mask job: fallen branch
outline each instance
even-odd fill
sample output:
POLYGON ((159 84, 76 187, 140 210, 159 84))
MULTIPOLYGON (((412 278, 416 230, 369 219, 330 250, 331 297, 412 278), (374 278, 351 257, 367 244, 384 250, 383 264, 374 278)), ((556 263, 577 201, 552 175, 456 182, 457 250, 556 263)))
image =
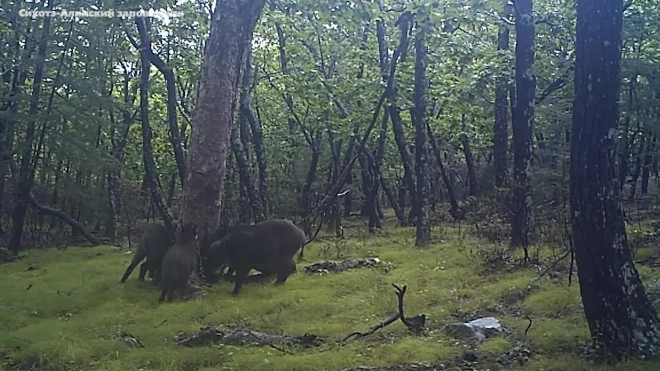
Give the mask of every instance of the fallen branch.
POLYGON ((398 302, 399 317, 404 324, 411 331, 415 333, 421 333, 425 335, 428 333, 425 327, 425 322, 426 318, 425 314, 418 315, 411 317, 407 318, 404 316, 403 303, 405 293, 407 289, 407 285, 404 285, 402 289, 395 284, 391 284, 396 290, 398 302))
POLYGON ((340 272, 355 268, 362 267, 373 267, 380 264, 380 259, 376 258, 370 258, 366 259, 349 259, 338 263, 336 262, 326 261, 317 263, 304 267, 305 272, 310 274, 315 273, 340 272))
POLYGON ((400 315, 398 313, 391 316, 386 320, 370 328, 368 331, 362 332, 357 331, 350 334, 344 338, 341 342, 345 342, 353 337, 357 337, 359 338, 364 337, 370 335, 374 333, 378 330, 383 328, 393 323, 399 319, 400 315))
POLYGON ((356 331, 346 336, 341 342, 343 343, 354 337, 361 338, 370 335, 383 328, 395 322, 400 319, 412 333, 427 335, 427 331, 424 326, 425 324, 426 316, 423 314, 407 318, 404 316, 403 305, 403 299, 408 286, 404 285, 402 289, 395 284, 391 284, 396 289, 396 293, 398 301, 398 313, 389 317, 389 318, 372 327, 368 331, 362 332, 356 331))
POLYGON ((63 221, 71 227, 73 232, 82 234, 85 238, 88 241, 94 246, 100 245, 100 241, 95 237, 85 230, 85 229, 79 222, 75 220, 70 216, 59 210, 46 206, 42 205, 37 202, 32 194, 30 194, 29 199, 29 203, 39 211, 44 214, 54 217, 63 221))
POLYGON ((293 336, 277 335, 253 331, 243 331, 227 332, 223 329, 212 326, 208 326, 201 329, 197 334, 189 335, 180 335, 177 341, 178 345, 191 347, 196 346, 204 346, 217 343, 237 345, 267 345, 279 350, 285 351, 276 347, 275 344, 314 346, 320 345, 323 341, 322 337, 312 334, 306 334, 293 336))

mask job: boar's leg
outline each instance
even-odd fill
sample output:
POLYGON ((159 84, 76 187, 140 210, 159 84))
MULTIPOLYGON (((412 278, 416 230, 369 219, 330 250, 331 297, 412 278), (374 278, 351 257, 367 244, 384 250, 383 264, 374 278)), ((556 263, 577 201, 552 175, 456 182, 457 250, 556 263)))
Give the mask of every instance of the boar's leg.
POLYGON ((162 290, 161 288, 161 292, 160 296, 158 300, 159 302, 163 302, 165 298, 167 291, 164 287, 162 290))
POLYGON ((287 279, 290 274, 296 269, 295 261, 294 261, 292 257, 291 259, 281 263, 279 270, 277 274, 277 280, 275 281, 275 285, 283 284, 287 279))
POLYGON ((122 283, 124 283, 138 264, 144 259, 146 255, 142 250, 138 248, 125 272, 120 281, 122 283))
POLYGON ((144 281, 145 277, 149 270, 149 261, 147 260, 140 265, 140 270, 138 278, 139 281, 144 281))
POLYGON ((153 279, 152 283, 155 285, 159 285, 161 282, 162 277, 161 266, 154 266, 156 267, 152 267, 151 272, 153 272, 153 279))
POLYGON ((248 267, 240 267, 235 269, 235 277, 234 288, 231 294, 235 296, 239 294, 241 288, 243 283, 247 278, 250 268, 248 267))

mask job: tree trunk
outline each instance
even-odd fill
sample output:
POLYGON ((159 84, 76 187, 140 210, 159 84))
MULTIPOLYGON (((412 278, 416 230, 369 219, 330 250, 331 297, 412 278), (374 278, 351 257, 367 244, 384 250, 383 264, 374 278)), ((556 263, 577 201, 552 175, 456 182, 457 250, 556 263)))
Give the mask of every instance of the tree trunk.
POLYGON ((655 155, 654 154, 655 150, 656 136, 654 133, 648 133, 651 138, 647 143, 646 152, 644 156, 644 162, 642 170, 641 179, 641 194, 648 194, 648 189, 651 170, 653 163, 655 155))
POLYGON ((258 169, 259 183, 258 187, 259 191, 259 198, 261 202, 261 210, 262 214, 258 215, 259 218, 267 219, 269 211, 267 165, 262 128, 260 123, 255 116, 250 106, 249 98, 250 96, 248 88, 250 85, 250 79, 252 75, 252 53, 250 49, 246 63, 243 84, 245 90, 241 92, 240 99, 240 109, 241 115, 245 117, 250 126, 257 164, 258 169))
POLYGON ((413 122, 415 126, 415 151, 416 191, 414 207, 415 207, 416 224, 415 246, 421 247, 426 246, 430 243, 430 239, 431 227, 429 217, 429 202, 428 145, 427 120, 426 116, 427 100, 427 92, 428 88, 426 76, 426 60, 427 48, 425 44, 425 38, 426 30, 418 23, 417 33, 415 37, 415 64, 414 95, 413 122))
POLYGON ((637 187, 637 183, 641 173, 642 159, 646 140, 649 140, 642 134, 638 134, 640 135, 638 147, 637 152, 635 158, 635 162, 633 170, 630 188, 629 200, 633 200, 635 197, 637 187))
MULTIPOLYGON (((386 92, 389 114, 392 121, 392 125, 395 142, 399 151, 404 169, 404 178, 405 186, 410 194, 412 207, 407 224, 414 224, 415 214, 414 216, 416 199, 415 198, 416 188, 414 177, 415 169, 412 156, 406 140, 403 122, 400 113, 400 109, 396 104, 395 99, 397 94, 392 82, 392 88, 386 92)), ((408 49, 409 41, 410 23, 413 20, 408 16, 402 15, 397 23, 399 24, 401 34, 400 41, 397 51, 403 60, 404 53, 408 49)), ((397 58, 393 58, 391 62, 389 79, 393 82, 395 79, 393 72, 397 62, 397 58)), ((379 35, 379 51, 388 50, 386 45, 379 35)), ((381 66, 385 63, 386 57, 381 55, 381 66)), ((400 207, 404 207, 405 203, 399 202, 400 207)))
MULTIPOLYGON (((188 159, 186 184, 183 197, 182 220, 197 226, 198 233, 219 224, 226 169, 226 161, 230 144, 231 131, 234 124, 234 111, 246 58, 251 47, 252 35, 266 0, 218 0, 212 19, 212 25, 203 63, 198 97, 188 159)), ((198 237, 202 242, 205 238, 203 231, 198 237)))
POLYGON ((136 23, 140 38, 142 47, 147 49, 144 52, 150 63, 154 65, 162 74, 166 82, 167 98, 167 113, 169 128, 169 138, 171 143, 180 180, 182 188, 184 186, 186 175, 186 167, 184 154, 182 146, 182 132, 177 122, 177 104, 175 76, 173 70, 156 54, 152 51, 151 44, 151 39, 149 34, 151 27, 148 21, 145 25, 144 18, 136 18, 136 23))
MULTIPOLYGON (((310 144, 311 154, 311 158, 309 166, 301 193, 302 213, 302 218, 308 217, 311 213, 313 209, 311 199, 311 187, 316 177, 321 151, 322 131, 319 130, 314 136, 310 144)), ((304 223, 304 231, 309 237, 311 234, 311 226, 308 221, 304 223)))
MULTIPOLYGON (((35 138, 36 118, 39 108, 39 102, 45 66, 45 62, 50 29, 51 17, 45 17, 43 22, 42 33, 39 43, 38 52, 33 81, 26 133, 22 148, 21 160, 18 177, 18 196, 12 214, 12 224, 11 235, 7 247, 15 253, 19 251, 21 244, 24 227, 24 223, 31 197, 30 196, 34 179, 34 172, 35 168, 32 167, 32 148, 35 138)), ((48 0, 47 8, 52 11, 53 5, 52 0, 48 0)))
POLYGON ((464 211, 460 207, 456 198, 452 183, 447 174, 443 163, 441 154, 439 146, 430 127, 427 126, 429 140, 431 143, 431 147, 434 154, 439 167, 440 174, 443 181, 447 190, 447 196, 449 200, 450 206, 450 214, 454 219, 458 220, 463 219, 464 215, 464 211))
POLYGON ((630 124, 633 110, 634 100, 634 83, 637 78, 637 74, 634 74, 631 78, 628 90, 628 107, 626 111, 626 116, 624 122, 624 126, 621 132, 621 138, 619 142, 620 146, 619 157, 619 168, 618 170, 620 191, 622 191, 629 171, 630 145, 629 134, 630 124))
POLYGON ((536 81, 534 67, 535 52, 534 48, 535 30, 534 19, 532 11, 532 0, 517 0, 515 9, 516 48, 515 52, 516 58, 515 66, 516 84, 516 106, 513 125, 514 161, 513 176, 514 180, 512 196, 512 212, 511 245, 528 247, 531 229, 531 189, 529 177, 529 165, 532 153, 532 134, 533 130, 536 81))
MULTIPOLYGON (((467 170, 468 188, 469 196, 476 196, 478 191, 477 190, 477 183, 476 168, 473 154, 471 149, 468 136, 464 133, 460 135, 460 139, 466 162, 467 170)), ((466 128, 466 116, 464 113, 462 117, 463 125, 463 130, 467 129, 466 128)))
MULTIPOLYGON (((508 112, 509 106, 507 98, 508 94, 508 78, 499 75, 496 82, 494 120, 492 143, 493 141, 493 157, 495 176, 495 183, 497 187, 503 187, 507 184, 508 162, 508 112)), ((509 29, 507 25, 500 25, 497 40, 497 50, 509 50, 509 29)), ((509 1, 504 0, 504 17, 510 18, 509 1)))
POLYGON ((238 127, 234 127, 231 133, 231 144, 238 172, 241 194, 245 197, 241 197, 249 211, 243 213, 243 223, 249 223, 252 216, 255 222, 263 221, 262 209, 257 195, 257 191, 254 189, 251 169, 244 146, 239 138, 239 133, 240 129, 238 127))
POLYGON ((654 307, 648 298, 635 266, 626 233, 615 166, 619 92, 622 38, 622 2, 618 0, 577 0, 577 25, 575 87, 571 144, 570 180, 572 227, 575 255, 584 310, 591 334, 596 345, 617 361, 630 356, 644 358, 656 357, 660 351, 660 322, 654 307))
POLYGON ((368 162, 365 154, 361 154, 358 159, 360 164, 361 172, 360 170, 361 176, 362 184, 361 188, 363 196, 363 200, 360 213, 360 216, 369 216, 374 204, 370 202, 372 201, 369 196, 369 193, 372 187, 372 181, 371 174, 368 162))
MULTIPOLYGON (((140 78, 140 116, 142 136, 142 147, 143 163, 145 174, 145 179, 151 195, 151 200, 153 204, 158 211, 164 223, 169 230, 174 231, 173 220, 163 200, 159 179, 153 155, 152 136, 152 131, 149 119, 148 95, 150 69, 151 65, 148 56, 147 48, 151 46, 143 46, 140 50, 141 73, 140 78)), ((138 18, 137 22, 142 22, 138 18)))

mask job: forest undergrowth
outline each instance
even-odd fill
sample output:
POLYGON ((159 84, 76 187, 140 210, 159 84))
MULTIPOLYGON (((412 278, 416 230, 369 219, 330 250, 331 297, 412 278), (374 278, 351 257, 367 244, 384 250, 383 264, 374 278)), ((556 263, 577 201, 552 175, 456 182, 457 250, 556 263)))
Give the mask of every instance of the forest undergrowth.
MULTIPOLYGON (((489 251, 502 251, 502 247, 486 243, 469 236, 469 226, 433 227, 434 242, 429 248, 415 249, 412 228, 386 227, 374 237, 368 237, 366 227, 347 228, 343 242, 327 237, 316 241, 306 248, 305 261, 298 263, 298 271, 281 287, 272 286, 272 282, 247 284, 238 297, 231 297, 231 283, 222 283, 206 289, 203 300, 158 304, 158 292, 149 282, 141 283, 136 280, 137 272, 123 285, 117 283, 130 259, 125 250, 110 246, 26 251, 24 259, 0 266, 3 281, 0 293, 0 354, 7 369, 72 370, 202 370, 229 369, 252 370, 338 370, 355 366, 378 366, 413 363, 451 366, 458 370, 497 370, 497 361, 507 350, 522 342, 532 353, 528 361, 499 367, 508 370, 658 370, 660 363, 630 362, 615 366, 594 365, 581 356, 589 334, 582 312, 577 275, 568 286, 568 259, 552 264, 562 253, 545 246, 538 248, 541 263, 524 266, 517 264, 494 270, 482 264, 489 251), (220 345, 191 348, 177 345, 176 337, 180 332, 192 334, 209 324, 233 330, 245 329, 275 334, 298 335, 310 333, 324 337, 325 343, 317 348, 220 345), (409 286, 404 300, 406 316, 425 314, 429 336, 413 335, 399 320, 369 336, 338 345, 338 341, 354 331, 365 331, 396 313, 397 299, 391 283, 409 286), (443 332, 442 327, 448 323, 468 321, 485 316, 494 316, 511 332, 479 343, 455 339, 443 332), (383 262, 376 268, 359 268, 339 273, 307 274, 302 269, 316 261, 376 256, 383 262), (121 331, 134 335, 145 347, 131 349, 118 335, 121 331), (524 293, 519 302, 507 302, 506 296, 513 289, 524 293), (465 361, 463 355, 467 349, 476 350, 477 362, 465 361)), ((660 271, 639 262, 660 251, 648 244, 637 250, 638 268, 647 286, 660 279, 660 271)), ((631 239, 650 228, 649 221, 629 224, 631 239)))

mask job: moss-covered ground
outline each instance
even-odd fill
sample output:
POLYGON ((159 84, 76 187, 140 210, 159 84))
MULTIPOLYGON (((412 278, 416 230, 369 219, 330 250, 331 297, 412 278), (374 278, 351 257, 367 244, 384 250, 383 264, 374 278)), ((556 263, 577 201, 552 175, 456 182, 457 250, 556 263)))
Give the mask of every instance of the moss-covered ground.
MULTIPOLYGON (((577 278, 568 287, 566 270, 538 279, 539 266, 486 272, 475 251, 489 249, 485 243, 461 235, 457 227, 433 228, 434 245, 423 249, 413 247, 413 229, 388 227, 374 237, 367 237, 365 228, 348 228, 345 242, 339 243, 327 238, 306 247, 305 262, 299 263, 299 270, 280 288, 270 282, 245 285, 239 297, 230 297, 231 283, 222 283, 208 289, 202 300, 158 304, 158 291, 148 283, 137 282, 137 269, 124 285, 117 283, 131 257, 115 247, 52 249, 28 251, 24 259, 0 266, 0 351, 7 368, 51 370, 205 370, 228 369, 253 370, 337 370, 351 366, 399 364, 413 362, 457 362, 467 346, 474 346, 480 360, 473 369, 493 369, 495 359, 512 346, 516 338, 525 341, 534 353, 528 363, 507 368, 519 370, 659 370, 660 363, 630 362, 617 366, 596 365, 580 358, 580 350, 589 336, 582 311, 577 278), (221 345, 186 349, 175 342, 179 332, 193 333, 208 324, 280 334, 315 333, 331 341, 340 339, 354 331, 365 331, 395 312, 397 303, 391 283, 409 285, 405 300, 406 315, 426 313, 430 336, 413 336, 400 321, 369 336, 341 346, 332 343, 316 348, 289 348, 289 354, 270 347, 221 345), (514 335, 493 338, 475 346, 443 334, 439 329, 446 323, 468 320, 487 315, 496 316, 514 335), (336 260, 339 253, 341 258, 378 256, 385 263, 379 268, 359 268, 347 272, 316 275, 301 273, 303 266, 321 260, 336 260), (531 283, 532 289, 523 301, 510 307, 503 305, 502 294, 513 288, 526 289, 531 283), (132 334, 144 344, 144 348, 131 348, 116 337, 121 330, 132 334), (526 336, 527 316, 534 320, 526 336)), ((660 279, 660 270, 637 264, 646 285, 660 279)), ((551 248, 540 248, 542 258, 550 260, 551 248)), ((645 247, 637 255, 653 253, 645 247)))

